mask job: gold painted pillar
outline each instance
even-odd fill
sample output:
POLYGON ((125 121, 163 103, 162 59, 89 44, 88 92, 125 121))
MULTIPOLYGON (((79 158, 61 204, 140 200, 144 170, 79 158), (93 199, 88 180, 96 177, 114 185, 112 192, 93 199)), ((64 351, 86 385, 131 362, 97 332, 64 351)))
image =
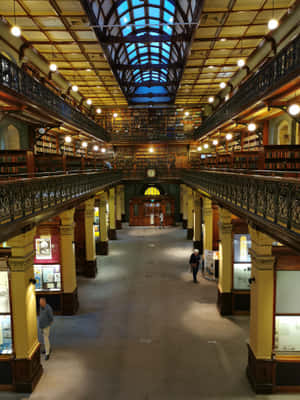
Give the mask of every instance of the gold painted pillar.
POLYGON ((74 216, 75 208, 60 213, 61 226, 60 224, 60 243, 61 263, 63 282, 63 315, 72 315, 76 313, 79 306, 77 288, 76 265, 75 259, 74 238, 74 216))
POLYGON ((101 241, 97 242, 98 249, 97 247, 97 254, 102 255, 108 255, 108 236, 107 215, 107 205, 108 197, 107 192, 105 192, 100 195, 99 204, 99 208, 100 230, 100 240, 101 241))
POLYGON ((118 185, 116 188, 116 229, 122 229, 122 201, 121 196, 122 190, 121 185, 118 185))
POLYGON ((193 240, 194 220, 194 205, 193 190, 189 187, 186 188, 187 202, 187 239, 189 240, 193 240))
POLYGON ((40 361, 40 345, 38 340, 37 323, 36 304, 35 285, 29 281, 34 278, 33 262, 34 258, 34 239, 36 230, 35 228, 28 231, 8 240, 7 244, 11 249, 11 254, 9 260, 11 287, 11 309, 13 325, 13 337, 15 358, 11 364, 15 390, 19 392, 32 392, 41 377, 43 370, 40 361))
POLYGON ((182 223, 183 229, 186 229, 187 227, 187 217, 188 219, 187 212, 187 186, 183 184, 180 186, 182 190, 182 223))
POLYGON ((97 272, 96 253, 94 231, 94 210, 95 198, 92 198, 84 202, 84 217, 85 239, 85 261, 84 276, 93 278, 97 276, 97 272))
POLYGON ((206 197, 204 197, 203 200, 203 213, 204 233, 204 244, 203 242, 204 251, 207 250, 213 250, 213 218, 212 201, 206 197))
POLYGON ((219 234, 220 238, 219 249, 219 270, 218 293, 218 297, 217 304, 221 315, 232 315, 232 282, 233 276, 232 267, 232 225, 231 221, 232 217, 231 212, 223 208, 219 207, 219 234))
POLYGON ((274 262, 275 258, 272 254, 272 243, 274 239, 250 226, 249 231, 251 238, 252 246, 249 250, 252 259, 251 286, 250 303, 251 301, 250 312, 250 334, 248 348, 248 358, 247 375, 256 393, 272 393, 273 389, 273 363, 272 359, 273 343, 273 318, 274 296, 274 262))
POLYGON ((203 251, 202 225, 202 216, 201 201, 201 197, 199 193, 200 192, 194 191, 194 235, 193 239, 194 243, 194 248, 198 249, 200 253, 201 255, 203 251))
POLYGON ((109 228, 108 235, 110 240, 115 240, 117 239, 116 230, 116 206, 115 208, 116 197, 115 193, 116 191, 114 187, 109 189, 109 228))

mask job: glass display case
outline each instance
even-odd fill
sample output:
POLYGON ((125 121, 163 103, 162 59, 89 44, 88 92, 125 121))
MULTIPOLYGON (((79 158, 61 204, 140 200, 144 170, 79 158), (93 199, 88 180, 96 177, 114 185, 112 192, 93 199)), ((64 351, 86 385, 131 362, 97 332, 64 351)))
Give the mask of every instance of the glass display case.
POLYGON ((296 352, 300 353, 300 316, 275 316, 275 339, 274 343, 275 351, 280 352, 287 353, 292 352, 296 352))
POLYGON ((249 234, 234 234, 233 243, 234 260, 233 267, 233 290, 250 290, 249 279, 251 276, 251 257, 249 253, 249 249, 251 246, 251 239, 249 234))
POLYGON ((36 291, 61 291, 61 266, 58 264, 39 264, 41 265, 34 264, 34 273, 36 281, 36 291))
POLYGON ((10 311, 11 313, 10 304, 10 295, 9 274, 6 260, 0 260, 0 355, 12 354, 13 350, 12 341, 12 333, 11 318, 10 311))
POLYGON ((99 211, 99 207, 94 207, 94 237, 96 241, 99 240, 100 234, 100 226, 99 211))

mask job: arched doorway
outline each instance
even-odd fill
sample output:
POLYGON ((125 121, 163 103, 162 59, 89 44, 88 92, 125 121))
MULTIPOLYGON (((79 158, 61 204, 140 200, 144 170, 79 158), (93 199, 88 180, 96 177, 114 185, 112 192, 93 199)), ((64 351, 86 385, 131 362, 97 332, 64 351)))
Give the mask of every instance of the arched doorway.
POLYGON ((288 121, 283 121, 279 124, 277 132, 277 141, 278 145, 290 145, 291 143, 291 132, 290 127, 288 121))
POLYGON ((7 128, 3 134, 2 138, 5 150, 19 150, 20 148, 20 135, 19 131, 14 125, 10 124, 7 128))

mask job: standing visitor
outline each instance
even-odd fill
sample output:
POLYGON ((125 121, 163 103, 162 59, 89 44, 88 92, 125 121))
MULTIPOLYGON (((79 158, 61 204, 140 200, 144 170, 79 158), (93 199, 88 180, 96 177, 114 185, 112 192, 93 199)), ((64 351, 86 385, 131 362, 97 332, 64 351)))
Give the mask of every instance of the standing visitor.
POLYGON ((160 228, 164 228, 164 215, 162 211, 161 211, 159 216, 160 220, 160 228))
POLYGON ((194 283, 198 283, 197 277, 197 273, 198 273, 201 256, 199 255, 199 251, 198 249, 194 249, 194 250, 190 257, 189 263, 191 267, 191 270, 193 275, 193 279, 194 283))
POLYGON ((51 350, 50 346, 50 342, 49 338, 50 334, 50 328, 53 321, 53 311, 50 305, 46 303, 46 298, 42 297, 41 297, 39 302, 40 306, 39 325, 39 327, 42 333, 44 343, 45 351, 45 360, 49 360, 51 350))

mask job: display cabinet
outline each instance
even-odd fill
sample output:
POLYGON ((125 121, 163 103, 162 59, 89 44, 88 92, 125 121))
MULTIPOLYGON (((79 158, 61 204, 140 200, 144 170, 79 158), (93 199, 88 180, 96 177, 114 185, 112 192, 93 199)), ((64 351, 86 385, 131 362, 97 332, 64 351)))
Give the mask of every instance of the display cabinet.
POLYGON ((11 319, 10 294, 9 273, 6 260, 4 259, 0 259, 0 355, 7 354, 12 354, 13 352, 12 330, 11 319))

